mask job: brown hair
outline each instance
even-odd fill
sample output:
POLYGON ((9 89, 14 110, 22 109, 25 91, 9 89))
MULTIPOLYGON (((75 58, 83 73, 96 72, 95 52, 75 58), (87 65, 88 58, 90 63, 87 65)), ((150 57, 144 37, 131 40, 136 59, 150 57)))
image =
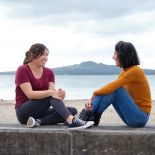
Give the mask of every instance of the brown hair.
POLYGON ((30 47, 29 52, 28 50, 25 54, 25 58, 23 64, 26 64, 30 62, 34 59, 40 57, 42 54, 43 56, 43 54, 46 48, 48 50, 45 45, 39 43, 35 43, 37 44, 34 44, 30 47))

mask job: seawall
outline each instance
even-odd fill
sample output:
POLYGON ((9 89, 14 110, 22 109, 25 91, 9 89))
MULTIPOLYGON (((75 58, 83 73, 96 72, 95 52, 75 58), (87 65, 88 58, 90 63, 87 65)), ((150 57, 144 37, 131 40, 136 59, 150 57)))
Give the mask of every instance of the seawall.
POLYGON ((155 126, 151 125, 144 128, 132 128, 124 126, 117 124, 111 124, 103 126, 93 127, 85 130, 75 131, 70 131, 64 126, 60 125, 50 126, 46 126, 35 128, 30 129, 25 127, 25 125, 15 124, 0 124, 0 155, 50 155, 105 155, 155 155, 155 126))

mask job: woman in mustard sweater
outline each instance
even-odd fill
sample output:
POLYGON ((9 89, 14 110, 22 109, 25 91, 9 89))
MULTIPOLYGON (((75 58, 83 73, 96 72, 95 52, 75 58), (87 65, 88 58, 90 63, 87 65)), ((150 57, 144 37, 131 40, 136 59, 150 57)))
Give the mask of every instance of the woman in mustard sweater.
POLYGON ((115 62, 116 66, 122 68, 122 71, 116 80, 108 84, 93 92, 93 94, 90 101, 85 105, 85 109, 83 109, 79 115, 80 118, 84 120, 91 120, 95 122, 95 126, 99 125, 100 118, 105 109, 112 104, 114 108, 122 120, 127 126, 136 127, 144 127, 148 121, 151 110, 151 105, 152 103, 150 90, 149 86, 148 81, 142 69, 138 66, 140 63, 135 47, 130 42, 126 42, 120 41, 115 45, 115 51, 113 55, 113 58, 115 62))

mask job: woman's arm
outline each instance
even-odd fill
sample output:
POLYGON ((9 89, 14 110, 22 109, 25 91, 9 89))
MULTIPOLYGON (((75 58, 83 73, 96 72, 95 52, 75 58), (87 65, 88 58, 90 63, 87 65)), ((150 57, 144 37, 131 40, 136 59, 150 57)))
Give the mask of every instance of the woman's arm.
POLYGON ((142 72, 143 71, 136 66, 133 66, 133 67, 128 70, 129 71, 123 72, 125 73, 120 75, 122 76, 117 77, 119 78, 110 83, 95 91, 94 91, 93 95, 109 94, 113 92, 119 88, 122 87, 127 84, 135 82, 138 82, 141 77, 142 72))
POLYGON ((54 87, 54 83, 50 82, 49 87, 49 89, 47 90, 39 91, 35 91, 33 90, 31 85, 30 82, 27 82, 20 84, 20 87, 24 93, 27 97, 29 99, 40 99, 45 98, 51 96, 56 97, 57 92, 54 87))

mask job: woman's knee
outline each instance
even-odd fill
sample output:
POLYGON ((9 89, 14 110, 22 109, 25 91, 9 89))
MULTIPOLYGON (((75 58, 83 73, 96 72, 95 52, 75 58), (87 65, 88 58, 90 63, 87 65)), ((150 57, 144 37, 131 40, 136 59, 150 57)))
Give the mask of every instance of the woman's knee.
POLYGON ((93 98, 93 103, 98 103, 102 101, 104 99, 111 98, 111 94, 105 94, 103 95, 98 95, 93 98))
POLYGON ((77 114, 77 109, 73 107, 67 107, 69 111, 70 111, 73 116, 77 114))

